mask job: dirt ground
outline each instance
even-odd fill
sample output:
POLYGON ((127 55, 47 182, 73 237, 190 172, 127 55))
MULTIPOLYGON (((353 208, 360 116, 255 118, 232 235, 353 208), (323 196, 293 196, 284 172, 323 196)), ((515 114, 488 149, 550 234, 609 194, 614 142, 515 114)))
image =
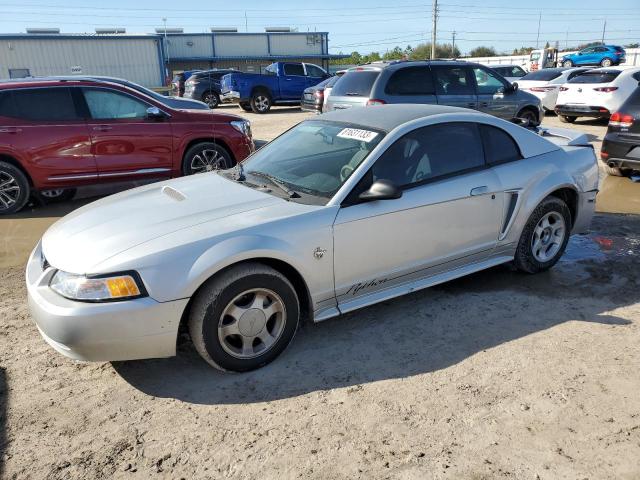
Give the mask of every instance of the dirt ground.
MULTIPOLYGON (((180 340, 177 358, 117 363, 77 363, 55 353, 40 337, 27 311, 23 266, 26 256, 47 226, 97 193, 89 189, 80 196, 88 197, 55 207, 35 208, 0 222, 0 478, 67 479, 147 478, 186 479, 341 479, 630 479, 640 477, 640 215, 601 213, 596 216, 591 234, 573 238, 564 259, 548 273, 529 277, 502 266, 325 322, 301 327, 290 348, 274 363, 258 371, 240 375, 220 374, 200 360, 186 337, 180 340)), ((632 211, 640 206, 640 184, 624 179, 605 179, 605 211, 632 211)), ((256 138, 267 140, 309 115, 279 108, 274 114, 251 117, 256 138)), ((587 121, 572 126, 590 133, 596 147, 604 134, 605 125, 587 121)), ((553 116, 544 123, 560 125, 553 116)))

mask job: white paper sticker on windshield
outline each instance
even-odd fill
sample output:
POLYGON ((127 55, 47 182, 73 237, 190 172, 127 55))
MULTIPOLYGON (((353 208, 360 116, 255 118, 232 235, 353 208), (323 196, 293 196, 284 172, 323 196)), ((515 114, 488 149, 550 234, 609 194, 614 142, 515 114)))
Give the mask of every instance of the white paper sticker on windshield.
POLYGON ((370 142, 377 137, 378 133, 376 132, 359 129, 351 128, 345 128, 338 133, 337 137, 362 141, 369 143, 370 142))

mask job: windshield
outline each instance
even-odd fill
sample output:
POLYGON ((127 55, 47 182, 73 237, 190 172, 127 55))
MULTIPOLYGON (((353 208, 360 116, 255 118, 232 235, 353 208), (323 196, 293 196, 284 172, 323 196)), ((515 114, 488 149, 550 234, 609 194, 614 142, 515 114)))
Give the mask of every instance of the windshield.
MULTIPOLYGON (((310 120, 299 124, 263 147, 243 163, 243 170, 249 183, 263 184, 268 175, 300 195, 299 201, 306 203, 325 204, 340 188, 353 172, 375 147, 384 136, 382 132, 363 127, 317 120, 310 120)), ((267 181, 266 186, 271 187, 267 181)))
POLYGON ((379 75, 380 71, 370 70, 363 70, 361 71, 350 71, 345 74, 337 81, 332 90, 332 95, 337 96, 355 96, 368 97, 375 81, 379 75))
POLYGON ((534 61, 540 59, 541 54, 538 52, 531 53, 530 60, 534 61))
POLYGON ((571 79, 568 83, 577 84, 588 84, 609 83, 616 79, 621 72, 616 70, 610 71, 589 71, 581 74, 571 79))

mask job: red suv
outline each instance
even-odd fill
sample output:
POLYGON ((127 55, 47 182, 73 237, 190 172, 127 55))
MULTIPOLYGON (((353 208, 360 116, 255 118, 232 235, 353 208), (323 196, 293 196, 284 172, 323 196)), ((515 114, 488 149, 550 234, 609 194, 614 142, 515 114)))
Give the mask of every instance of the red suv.
POLYGON ((254 149, 249 122, 236 115, 215 113, 211 111, 174 109, 123 85, 102 81, 80 80, 23 80, 0 83, 0 215, 19 211, 27 202, 31 192, 51 198, 71 197, 76 186, 108 182, 161 177, 172 177, 231 167, 249 155, 254 149))

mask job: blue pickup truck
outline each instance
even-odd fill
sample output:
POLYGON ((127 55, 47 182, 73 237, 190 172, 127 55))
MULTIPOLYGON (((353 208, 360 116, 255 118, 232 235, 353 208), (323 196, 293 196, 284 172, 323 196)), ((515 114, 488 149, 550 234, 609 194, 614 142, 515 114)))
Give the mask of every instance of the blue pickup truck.
POLYGON ((264 74, 241 73, 241 72, 227 74, 222 78, 220 99, 224 103, 238 103, 243 110, 263 114, 268 112, 273 105, 298 105, 304 90, 309 87, 314 86, 330 76, 321 68, 312 64, 293 62, 276 62, 265 68, 264 74))

